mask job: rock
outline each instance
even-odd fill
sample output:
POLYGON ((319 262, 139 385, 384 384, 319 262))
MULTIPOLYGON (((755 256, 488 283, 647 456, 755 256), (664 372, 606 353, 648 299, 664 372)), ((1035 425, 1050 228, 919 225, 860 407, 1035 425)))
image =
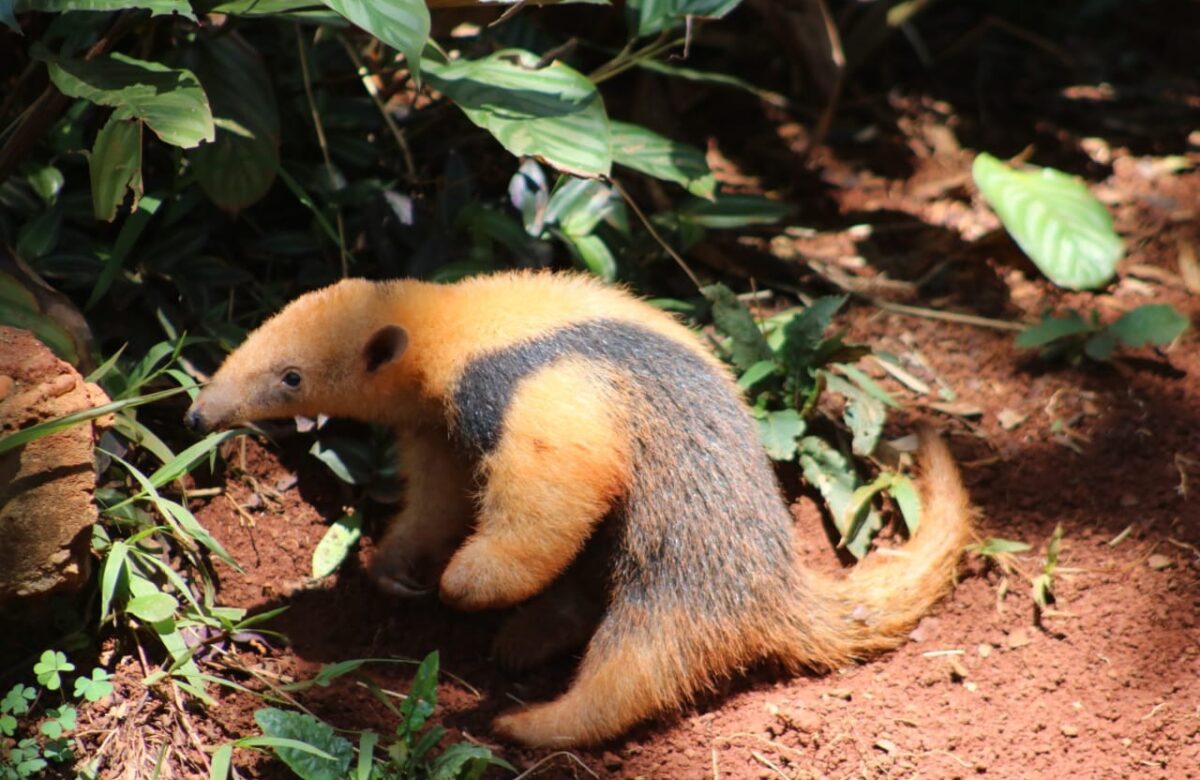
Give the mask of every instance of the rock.
POLYGON ((1063 735, 1069 738, 1076 738, 1079 734, 1079 730, 1077 726, 1070 724, 1062 724, 1059 729, 1063 735))
MULTIPOLYGON (((88 577, 90 565, 90 528, 98 513, 92 500, 97 478, 94 456, 95 429, 108 423, 102 420, 78 425, 0 454, 0 604, 19 597, 39 596, 80 586, 88 577)), ((71 365, 61 360, 27 331, 0 326, 0 438, 39 422, 109 402, 98 386, 87 384, 71 365)))
POLYGON ((1165 555, 1159 554, 1152 554, 1147 559, 1147 565, 1153 570, 1158 571, 1175 566, 1175 561, 1171 558, 1165 555))
POLYGON ((1007 644, 1010 649, 1017 649, 1030 644, 1032 639, 1027 628, 1018 628, 1009 633, 1007 640, 1007 644))

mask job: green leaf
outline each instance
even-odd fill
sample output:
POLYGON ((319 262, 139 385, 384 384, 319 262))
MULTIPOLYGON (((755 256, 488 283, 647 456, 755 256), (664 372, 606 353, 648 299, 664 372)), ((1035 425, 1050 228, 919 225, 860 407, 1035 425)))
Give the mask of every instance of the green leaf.
POLYGON ((210 768, 209 780, 226 780, 229 776, 232 765, 233 747, 233 743, 224 743, 216 748, 212 756, 210 768))
POLYGON ((1001 554, 1014 554, 1028 551, 1032 547, 1024 542, 1000 538, 990 537, 977 545, 971 545, 970 549, 984 556, 995 556, 1001 554))
POLYGON ((719 195, 713 200, 696 199, 685 204, 674 213, 684 222, 712 229, 733 229, 756 225, 766 225, 775 224, 789 215, 793 209, 790 205, 758 196, 744 195, 719 195))
POLYGON ((888 491, 895 500, 900 510, 910 536, 916 533, 920 525, 922 504, 919 491, 912 479, 900 474, 893 474, 888 491))
POLYGON ((769 456, 776 461, 789 461, 795 457, 797 449, 797 441, 804 433, 806 426, 805 421, 795 409, 786 409, 778 411, 771 411, 756 420, 760 439, 769 456))
POLYGON ((113 541, 111 549, 104 559, 100 579, 100 617, 102 621, 108 617, 110 606, 116 594, 118 585, 121 583, 126 564, 129 549, 126 543, 121 540, 113 541))
POLYGON ((368 443, 362 440, 343 436, 325 436, 313 443, 309 452, 324 463, 339 479, 353 485, 365 484, 370 481, 373 470, 373 461, 372 452, 368 443))
MULTIPOLYGON (((1118 343, 1117 337, 1110 329, 1104 329, 1088 338, 1083 346, 1084 353, 1091 359, 1102 362, 1110 359, 1116 350, 1118 343)), ((1042 357, 1049 357, 1053 354, 1044 352, 1042 357)))
POLYGON ((543 217, 545 224, 558 224, 564 232, 574 236, 590 235, 601 222, 612 217, 625 206, 623 201, 613 188, 598 180, 565 176, 560 178, 547 203, 543 217))
POLYGON ((679 184, 694 195, 710 200, 714 199, 716 181, 702 151, 692 146, 671 140, 640 126, 624 122, 610 121, 613 155, 614 162, 628 167, 650 176, 679 184))
POLYGON ((428 780, 478 780, 489 766, 498 766, 512 772, 518 771, 506 762, 493 756, 490 750, 482 746, 464 742, 451 744, 435 759, 430 763, 428 780))
POLYGON ((15 5, 17 12, 39 11, 44 12, 57 12, 80 11, 103 12, 119 11, 138 8, 151 10, 151 16, 177 14, 193 21, 196 19, 187 0, 18 0, 15 5))
POLYGON ((362 516, 358 513, 354 512, 338 519, 331 525, 315 548, 312 557, 312 578, 317 579, 324 578, 337 570, 351 553, 361 537, 362 516))
POLYGON ((1108 282, 1114 274, 1116 265, 1124 253, 1123 242, 1113 229, 1111 215, 1079 180, 1051 168, 1015 171, 985 152, 975 158, 972 172, 976 184, 1011 236, 1043 273, 1058 286, 1076 290, 1097 288, 1108 282))
POLYGON ((866 555, 871 539, 883 523, 869 502, 857 510, 866 512, 866 519, 861 521, 858 534, 848 535, 851 525, 860 522, 856 514, 852 514, 848 511, 854 501, 854 492, 858 485, 858 478, 847 458, 823 440, 814 436, 806 436, 799 441, 800 456, 799 460, 806 480, 820 491, 825 500, 836 527, 846 540, 845 548, 859 560, 866 555))
POLYGON ((310 715, 273 708, 264 708, 255 712, 254 719, 267 737, 290 740, 307 745, 327 754, 328 758, 318 756, 294 746, 285 746, 277 742, 270 745, 278 757, 303 780, 343 780, 347 773, 353 756, 353 746, 349 741, 335 734, 331 726, 310 715))
POLYGON ((65 654, 59 651, 47 650, 42 653, 38 663, 32 668, 37 680, 41 685, 49 690, 57 690, 61 687, 62 681, 61 674, 73 671, 76 667, 66 659, 65 654))
POLYGON ((429 82, 457 104, 475 124, 487 130, 512 154, 534 156, 561 171, 585 177, 608 176, 611 170, 612 156, 609 126, 603 103, 595 87, 586 77, 559 61, 538 69, 538 56, 525 50, 507 49, 477 60, 459 60, 447 64, 426 58, 424 65, 429 82))
POLYGON ((30 703, 36 699, 37 693, 33 687, 18 683, 14 685, 0 702, 0 712, 21 715, 28 713, 30 709, 30 703))
POLYGON ((1125 314, 1106 328, 1126 346, 1132 348, 1139 348, 1149 344, 1160 346, 1170 343, 1187 329, 1190 323, 1189 319, 1168 304, 1148 304, 1135 308, 1125 314))
POLYGON ((430 16, 424 0, 321 0, 325 5, 403 54, 414 77, 420 81, 422 68, 428 63, 420 58, 429 36, 430 28, 430 16))
POLYGON ((118 53, 90 61, 58 58, 44 52, 40 55, 48 66, 51 79, 59 90, 71 97, 81 98, 97 104, 116 108, 119 118, 139 118, 166 143, 186 149, 214 139, 215 129, 209 103, 197 79, 190 71, 169 68, 159 63, 139 60, 118 53))
POLYGON ((752 389, 754 386, 768 377, 778 374, 778 365, 774 359, 758 361, 745 370, 738 379, 737 383, 740 388, 744 390, 752 389))
POLYGON ((729 338, 731 342, 731 360, 735 366, 744 371, 749 369, 757 363, 774 360, 775 356, 749 310, 726 285, 719 283, 702 288, 701 292, 711 304, 714 323, 718 331, 729 338))
POLYGON ((160 592, 154 592, 132 598, 125 604, 125 610, 144 621, 154 623, 166 620, 173 616, 179 605, 177 600, 171 595, 160 592))
POLYGON ((1015 345, 1019 348, 1037 348, 1058 340, 1094 331, 1094 326, 1084 320, 1080 313, 1072 309, 1067 311, 1065 315, 1058 317, 1046 314, 1040 322, 1022 331, 1015 339, 1015 345))
POLYGON ((846 296, 824 296, 815 300, 787 322, 783 327, 783 340, 780 350, 782 361, 791 376, 801 378, 821 367, 818 358, 821 353, 821 348, 825 341, 824 334, 831 324, 834 315, 847 300, 846 296))
POLYGON ((374 752, 379 740, 379 735, 372 731, 366 730, 361 732, 359 738, 358 759, 354 776, 356 780, 370 780, 374 761, 374 752))
POLYGON ((618 272, 616 259, 603 239, 595 235, 587 235, 579 236, 564 232, 562 236, 568 248, 577 260, 592 273, 607 281, 614 281, 618 272))
POLYGON ((52 205, 55 201, 65 182, 65 178, 61 170, 52 165, 42 165, 25 177, 33 189, 47 205, 52 205))
POLYGON ((215 141, 201 146, 189 153, 198 184, 218 207, 228 211, 243 209, 264 197, 274 183, 280 160, 280 119, 274 90, 262 57, 237 34, 202 37, 192 51, 189 62, 211 102, 217 128, 215 141))
POLYGON ((839 548, 848 548, 852 545, 862 550, 862 554, 854 553, 860 559, 869 547, 870 540, 876 529, 870 529, 868 522, 872 508, 872 500, 878 494, 888 489, 893 484, 893 475, 885 472, 878 475, 876 479, 869 484, 857 487, 853 492, 840 522, 835 517, 835 524, 843 533, 838 545, 839 548))
POLYGON ((847 400, 844 412, 844 419, 853 436, 852 451, 855 455, 868 456, 873 453, 880 437, 887 417, 886 406, 880 401, 855 385, 836 374, 826 371, 824 377, 828 389, 844 396, 847 400))
POLYGON ((683 24, 689 16, 716 18, 723 16, 740 4, 741 0, 626 0, 626 22, 632 37, 645 37, 683 24))
POLYGON ((109 679, 109 675, 104 669, 97 667, 92 670, 91 677, 80 677, 75 680, 74 693, 75 698, 84 698, 88 701, 95 702, 113 693, 113 687, 109 679))
POLYGON ((124 198, 127 189, 133 191, 133 202, 131 209, 135 210, 143 192, 142 175, 142 125, 141 121, 121 119, 115 111, 98 134, 89 157, 89 168, 94 214, 97 220, 112 222, 124 198))
POLYGON ((439 654, 434 650, 423 659, 416 673, 408 696, 401 704, 400 711, 402 722, 398 728, 405 734, 414 735, 423 727, 435 709, 437 700, 437 680, 439 665, 439 654))

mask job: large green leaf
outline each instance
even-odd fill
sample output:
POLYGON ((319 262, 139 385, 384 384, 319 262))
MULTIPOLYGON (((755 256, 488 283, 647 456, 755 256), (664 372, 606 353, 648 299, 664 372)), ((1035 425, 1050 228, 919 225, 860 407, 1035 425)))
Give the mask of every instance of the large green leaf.
POLYGON ((273 708, 264 708, 255 712, 255 720, 266 736, 271 738, 294 740, 321 751, 332 758, 327 758, 289 746, 272 745, 275 753, 296 775, 304 780, 341 780, 346 777, 353 755, 353 746, 348 740, 336 734, 331 726, 310 715, 273 708))
POLYGON ((194 21, 195 17, 187 0, 17 0, 15 7, 17 12, 39 11, 47 12, 87 11, 102 12, 117 11, 131 9, 148 9, 154 15, 178 14, 194 21))
POLYGON ((626 22, 633 37, 642 37, 654 34, 683 24, 688 16, 711 17, 721 17, 739 5, 742 0, 626 0, 626 22))
POLYGON ((678 183, 694 195, 711 200, 714 196, 716 181, 702 151, 692 146, 671 140, 640 126, 624 122, 610 121, 614 162, 657 178, 678 183))
POLYGON ((751 313, 729 288, 723 284, 718 283, 701 289, 701 293, 711 303, 714 322, 718 331, 730 339, 730 358, 734 365, 745 371, 761 362, 773 361, 775 356, 751 313))
POLYGON ((1111 279, 1124 252, 1123 243, 1114 230, 1109 212, 1079 180, 1051 168, 1015 171, 985 152, 975 158, 972 172, 976 184, 1013 239, 1047 277, 1057 285, 1071 289, 1092 289, 1102 286, 1111 279))
POLYGON ((218 127, 215 141, 201 146, 189 154, 200 186, 220 208, 232 211, 240 210, 264 197, 274 182, 279 163, 280 125, 278 108, 268 72, 260 56, 236 34, 204 37, 190 53, 188 60, 210 99, 218 127))
POLYGON ((415 77, 419 79, 423 65, 421 55, 430 33, 430 16, 424 0, 321 0, 326 5, 353 23, 404 54, 409 67, 415 77))
POLYGON ((134 197, 133 209, 142 195, 142 124, 136 120, 121 119, 114 113, 98 134, 89 158, 89 167, 94 214, 97 219, 112 222, 128 188, 133 191, 134 197))
POLYGON ((85 99, 97 104, 114 107, 121 118, 136 118, 141 120, 164 141, 172 145, 189 148, 214 139, 215 129, 208 100, 197 79, 190 71, 170 68, 158 63, 138 60, 116 53, 107 58, 88 61, 71 59, 61 59, 43 53, 52 80, 57 88, 68 96, 85 99))
POLYGON ((754 195, 727 195, 718 197, 714 200, 697 199, 687 202, 678 209, 676 213, 680 220, 711 229, 732 229, 756 225, 775 224, 791 213, 792 207, 787 204, 754 195))
POLYGON ((475 124, 488 130, 512 154, 533 156, 562 171, 586 177, 607 176, 611 171, 612 157, 609 124, 602 101, 594 86, 585 76, 558 61, 537 69, 538 56, 523 50, 501 50, 479 60, 461 60, 446 64, 424 59, 425 74, 432 85, 456 103, 475 124))
POLYGON ((1125 345, 1134 348, 1139 348, 1149 344, 1159 346, 1168 344, 1185 331, 1190 325, 1189 319, 1168 304, 1148 304, 1136 308, 1123 315, 1108 328, 1125 345))

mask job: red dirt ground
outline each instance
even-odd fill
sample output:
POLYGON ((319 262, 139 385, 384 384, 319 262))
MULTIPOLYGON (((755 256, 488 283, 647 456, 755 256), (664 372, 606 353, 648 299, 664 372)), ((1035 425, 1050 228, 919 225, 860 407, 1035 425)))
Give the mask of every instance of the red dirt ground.
MULTIPOLYGON (((438 648, 444 672, 438 716, 454 737, 482 741, 532 777, 661 778, 665 780, 772 778, 1200 778, 1200 333, 1200 291, 1185 284, 1200 245, 1200 137, 1171 134, 1165 119, 1198 110, 1194 97, 1122 105, 1100 94, 1086 111, 1070 101, 1035 127, 1039 161, 1084 174, 1112 210, 1129 249, 1116 284, 1099 295, 1064 294, 1045 283, 1002 233, 969 184, 970 158, 983 147, 980 128, 962 124, 950 104, 895 89, 886 99, 897 125, 817 148, 804 159, 805 130, 781 117, 752 118, 748 135, 734 119, 709 145, 721 178, 753 188, 786 185, 805 225, 819 225, 697 251, 695 260, 710 266, 729 256, 770 268, 785 267, 797 286, 858 291, 843 319, 853 338, 895 355, 931 390, 919 393, 875 372, 907 407, 888 424, 897 437, 916 419, 931 419, 946 431, 981 515, 981 534, 1029 542, 1010 576, 977 557, 968 558, 960 585, 897 651, 828 676, 786 678, 756 668, 680 716, 647 725, 600 749, 561 754, 513 749, 490 736, 489 719, 520 702, 545 700, 565 687, 573 665, 568 659, 532 674, 506 675, 487 656, 498 616, 458 614, 433 602, 394 601, 375 591, 362 570, 370 545, 348 569, 320 583, 306 580, 311 551, 346 497, 303 448, 284 449, 283 461, 258 443, 232 455, 225 493, 199 508, 198 517, 245 567, 244 575, 219 565, 221 602, 259 610, 285 604, 290 609, 272 625, 291 639, 287 647, 254 642, 211 656, 210 661, 250 687, 314 674, 323 663, 362 657, 418 658, 438 648), (874 300, 1028 323, 1046 306, 1097 308, 1107 320, 1143 302, 1170 302, 1190 317, 1194 328, 1164 353, 1142 350, 1114 365, 1048 366, 1014 348, 1012 331, 899 313, 874 300), (1053 607, 1037 621, 1028 579, 1040 572, 1048 540, 1059 523, 1064 532, 1053 607), (1129 128, 1137 117, 1164 132, 1141 136, 1112 132, 1106 141, 1071 127, 1129 128), (776 170, 781 183, 740 178, 742 170, 776 170), (1183 156, 1182 171, 1162 162, 1167 154, 1183 156), (278 486, 279 501, 255 497, 278 486), (890 149, 903 164, 883 164, 890 149)), ((300 695, 307 707, 340 727, 391 730, 390 716, 349 679, 300 695)), ((251 716, 261 700, 235 691, 217 691, 219 707, 182 725, 196 744, 213 744, 257 732, 251 716)), ((794 506, 799 534, 811 564, 830 571, 839 566, 815 502, 801 495, 794 506)), ((87 717, 98 738, 124 718, 128 728, 171 720, 170 709, 126 702, 87 717)), ((283 778, 288 773, 265 756, 240 750, 237 762, 246 778, 283 778)), ((406 691, 413 667, 377 664, 369 672, 384 688, 406 691)), ((143 670, 126 658, 120 680, 138 680, 143 670)), ((127 755, 126 766, 154 756, 127 755)), ((199 768, 184 759, 178 775, 199 768)))

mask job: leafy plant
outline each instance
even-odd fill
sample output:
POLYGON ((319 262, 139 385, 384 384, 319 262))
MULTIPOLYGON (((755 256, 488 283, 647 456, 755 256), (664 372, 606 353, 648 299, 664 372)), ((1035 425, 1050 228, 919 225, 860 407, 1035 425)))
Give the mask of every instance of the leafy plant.
POLYGON ((1039 349, 1039 356, 1046 360, 1062 359, 1077 365, 1084 357, 1101 362, 1111 360, 1119 346, 1136 349, 1148 345, 1163 346, 1178 338, 1189 326, 1189 319, 1167 304, 1148 304, 1133 309, 1107 325, 1102 324, 1098 312, 1093 310, 1086 320, 1078 311, 1071 309, 1061 316, 1045 314, 1040 322, 1022 331, 1016 338, 1016 346, 1027 349, 1039 349))
POLYGON ((824 390, 832 391, 844 399, 842 422, 851 434, 851 453, 864 458, 872 455, 886 422, 886 409, 897 404, 891 396, 852 363, 869 352, 861 346, 845 344, 842 331, 826 337, 835 313, 845 303, 845 297, 820 297, 807 306, 782 312, 767 319, 761 327, 749 310, 727 286, 717 284, 703 289, 717 330, 724 338, 715 346, 738 373, 738 383, 750 400, 764 447, 773 459, 783 461, 798 459, 806 480, 822 494, 842 538, 839 545, 861 559, 882 522, 872 500, 881 493, 890 494, 898 503, 911 532, 919 524, 919 498, 910 480, 898 474, 883 474, 871 484, 862 486, 852 459, 823 438, 809 432, 809 421, 824 390))
POLYGON ((988 154, 982 153, 975 158, 972 171, 976 185, 997 214, 1007 231, 1041 271, 1057 285, 1075 290, 1099 288, 1114 276, 1116 264, 1124 254, 1123 242, 1113 229, 1111 218, 1104 206, 1076 179, 1051 168, 1036 168, 1024 171, 1014 170, 988 154))
POLYGON ((1054 601, 1053 579, 1059 567, 1059 555, 1063 531, 1062 523, 1058 523, 1049 541, 1041 572, 1032 579, 1032 597, 1038 608, 1044 610, 1054 601))
MULTIPOLYGON (((313 715, 271 707, 258 710, 254 717, 263 732, 263 737, 247 737, 221 746, 215 753, 210 780, 224 780, 228 775, 233 747, 270 748, 301 780, 338 780, 349 777, 358 780, 477 780, 491 765, 515 772, 508 763, 494 756, 487 748, 466 742, 451 744, 432 754, 448 732, 440 726, 429 726, 428 720, 436 710, 437 696, 438 655, 436 651, 429 654, 419 665, 409 693, 398 707, 372 683, 367 686, 397 718, 395 737, 389 744, 381 745, 379 735, 371 730, 358 732, 358 758, 354 760, 354 743, 313 715)), ((359 659, 325 667, 315 680, 291 686, 292 691, 311 684, 327 685, 338 676, 355 671, 367 661, 359 659)))
POLYGON ((70 699, 95 701, 113 693, 107 670, 97 667, 89 675, 75 678, 74 693, 68 700, 65 676, 76 668, 60 650, 45 650, 32 668, 38 687, 17 683, 0 700, 0 780, 22 780, 39 776, 52 765, 68 765, 74 758, 69 736, 77 727, 77 711, 70 699), (57 693, 59 706, 46 707, 38 719, 38 705, 41 700, 57 693), (2 739, 14 737, 25 734, 13 744, 2 739))

